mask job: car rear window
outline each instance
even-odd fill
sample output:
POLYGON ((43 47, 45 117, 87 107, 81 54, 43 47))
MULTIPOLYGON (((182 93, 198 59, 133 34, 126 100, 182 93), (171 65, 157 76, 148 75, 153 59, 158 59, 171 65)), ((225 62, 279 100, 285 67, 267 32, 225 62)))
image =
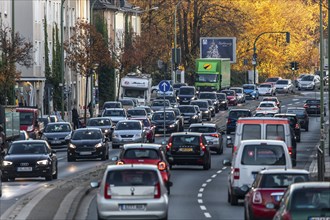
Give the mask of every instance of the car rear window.
POLYGON ((154 149, 127 149, 124 154, 123 157, 125 159, 159 159, 159 157, 158 152, 154 149))
POLYGON ((229 118, 234 118, 236 119, 240 117, 248 117, 252 116, 251 112, 249 111, 231 111, 229 114, 229 118))
POLYGON ((261 138, 261 126, 256 124, 245 124, 243 125, 242 140, 262 139, 261 138))
MULTIPOLYGON (((155 113, 154 115, 153 113, 152 120, 164 120, 164 113, 155 113)), ((165 120, 173 120, 175 119, 175 115, 174 112, 165 112, 165 120)))
POLYGON ((320 104, 320 100, 306 100, 306 103, 309 104, 320 104))
POLYGON ((106 179, 106 183, 111 185, 118 186, 137 186, 141 185, 142 186, 154 186, 158 181, 158 177, 156 172, 152 170, 115 170, 117 171, 112 171, 108 172, 106 179))
POLYGON ((309 175, 307 174, 292 174, 286 173, 284 174, 269 174, 263 175, 260 186, 263 188, 285 188, 292 184, 293 183, 305 182, 309 181, 309 175))
POLYGON ((143 109, 129 109, 128 111, 127 109, 127 113, 131 115, 147 115, 145 110, 143 109))
POLYGON ((190 130, 188 131, 192 132, 207 133, 214 133, 216 132, 216 128, 212 127, 192 127, 188 129, 190 130))
POLYGON ((192 145, 195 146, 199 146, 199 138, 200 138, 199 136, 185 135, 183 136, 173 136, 173 141, 172 139, 173 146, 192 145))
POLYGON ((123 104, 119 103, 104 103, 103 108, 121 108, 122 106, 121 105, 123 104))
POLYGON ((266 126, 266 139, 273 140, 280 140, 285 141, 285 135, 284 126, 281 124, 277 125, 273 125, 269 124, 267 125, 266 126))
POLYGON ((292 203, 291 201, 292 210, 297 211, 311 212, 315 210, 319 210, 318 213, 322 212, 321 210, 324 210, 323 212, 325 212, 330 209, 330 189, 328 188, 301 188, 303 189, 298 189, 293 192, 292 197, 292 203))
POLYGON ((201 108, 207 108, 208 106, 208 102, 191 102, 191 105, 196 105, 200 107, 201 108))
POLYGON ((199 96, 200 99, 217 99, 217 97, 215 93, 200 93, 199 96))
POLYGON ((180 107, 179 108, 180 112, 183 113, 195 113, 195 109, 194 106, 183 106, 185 107, 182 106, 180 107))
POLYGON ((116 126, 116 130, 141 130, 141 124, 138 122, 118 122, 116 126))
POLYGON ((304 115, 305 111, 304 109, 287 109, 287 113, 299 115, 304 115))
POLYGON ((258 87, 261 88, 271 88, 273 86, 269 84, 262 84, 258 87))
POLYGON ((123 116, 125 115, 124 110, 107 110, 104 112, 104 116, 123 116))
POLYGON ((283 151, 283 146, 279 145, 245 145, 243 150, 241 162, 242 165, 286 165, 285 154, 284 149, 283 151))

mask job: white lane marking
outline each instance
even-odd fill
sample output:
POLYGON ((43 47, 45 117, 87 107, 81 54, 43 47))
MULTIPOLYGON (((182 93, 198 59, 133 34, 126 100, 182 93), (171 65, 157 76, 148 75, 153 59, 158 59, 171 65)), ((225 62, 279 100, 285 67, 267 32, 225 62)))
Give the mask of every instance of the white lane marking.
POLYGON ((206 213, 208 212, 204 213, 205 217, 207 218, 211 218, 211 217, 210 213, 206 213))
POLYGON ((218 175, 215 174, 210 177, 214 178, 218 175))
POLYGON ((288 105, 290 106, 294 104, 290 103, 288 105))
POLYGON ((201 210, 206 210, 206 207, 202 205, 200 207, 201 210))
POLYGON ((212 181, 212 179, 209 179, 205 182, 209 182, 208 183, 212 181))
POLYGON ((223 171, 221 170, 217 171, 217 173, 219 174, 223 171))
POLYGON ((223 167, 222 170, 224 170, 228 167, 223 167))
POLYGON ((299 101, 299 99, 292 99, 292 101, 299 101))
POLYGON ((207 185, 207 183, 205 183, 201 185, 203 186, 201 187, 206 187, 207 185))
POLYGON ((203 200, 202 199, 198 199, 198 203, 202 204, 203 202, 203 200))
POLYGON ((200 188, 199 191, 199 192, 203 192, 204 190, 204 188, 200 188))
POLYGON ((202 197, 203 194, 202 193, 198 193, 198 197, 202 197))

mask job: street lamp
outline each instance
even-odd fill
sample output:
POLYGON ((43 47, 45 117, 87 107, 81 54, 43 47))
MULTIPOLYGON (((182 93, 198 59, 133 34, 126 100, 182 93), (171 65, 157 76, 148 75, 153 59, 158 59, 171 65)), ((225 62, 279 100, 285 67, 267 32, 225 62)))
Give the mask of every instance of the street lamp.
MULTIPOLYGON (((60 25, 61 29, 61 36, 60 34, 61 40, 61 55, 60 66, 61 84, 64 85, 64 41, 64 26, 63 22, 64 12, 63 13, 64 8, 64 4, 65 0, 61 0, 61 21, 60 25)), ((63 120, 64 118, 64 92, 62 88, 61 90, 61 113, 63 120)))
POLYGON ((178 7, 182 2, 182 0, 181 0, 176 4, 175 8, 174 19, 174 83, 176 83, 176 76, 177 62, 176 64, 177 60, 177 35, 176 31, 177 27, 177 11, 178 7))

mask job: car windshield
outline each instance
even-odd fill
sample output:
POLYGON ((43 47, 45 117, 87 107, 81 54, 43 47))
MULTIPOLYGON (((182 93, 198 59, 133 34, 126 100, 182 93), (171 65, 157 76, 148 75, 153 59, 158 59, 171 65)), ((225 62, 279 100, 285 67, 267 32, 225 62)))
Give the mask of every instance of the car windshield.
POLYGON ((243 85, 243 89, 254 90, 255 88, 255 86, 253 85, 243 85))
POLYGON ((104 103, 103 108, 121 108, 122 106, 120 105, 122 105, 119 101, 118 103, 114 102, 112 103, 104 103))
POLYGON ((119 116, 124 117, 125 115, 124 110, 106 110, 103 116, 119 116))
POLYGON ((174 83, 173 88, 177 89, 181 87, 187 85, 183 83, 180 84, 175 84, 174 83))
POLYGON ((258 87, 261 88, 271 88, 273 86, 269 84, 262 84, 258 87))
MULTIPOLYGON (((164 113, 156 113, 152 116, 152 120, 164 120, 164 113)), ((174 112, 165 112, 165 120, 174 120, 175 118, 174 112)))
POLYGON ((319 188, 317 187, 313 188, 309 188, 305 187, 307 188, 303 188, 295 190, 292 194, 292 199, 291 204, 292 210, 297 211, 311 212, 315 210, 320 210, 317 212, 321 213, 323 209, 325 213, 329 212, 324 210, 330 210, 330 189, 329 187, 325 188, 319 188))
POLYGON ((159 159, 159 157, 158 152, 154 149, 127 149, 124 154, 123 157, 123 159, 159 159))
POLYGON ((302 182, 306 182, 309 181, 309 177, 308 174, 303 174, 295 173, 297 174, 291 173, 293 174, 287 173, 279 173, 277 174, 267 174, 263 175, 260 185, 261 188, 286 188, 290 185, 294 183, 302 182))
POLYGON ((192 146, 199 146, 199 141, 200 137, 198 136, 186 135, 182 135, 184 136, 173 136, 172 139, 173 146, 183 146, 187 145, 192 146))
POLYGON ((181 113, 195 113, 195 108, 192 106, 179 106, 179 109, 181 113))
POLYGON ((217 99, 216 93, 200 93, 199 96, 200 99, 217 99))
POLYGON ((147 114, 145 110, 143 109, 131 109, 127 110, 127 113, 131 115, 131 116, 140 115, 146 116, 147 114))
POLYGON ((307 75, 303 77, 302 76, 301 81, 313 81, 314 80, 314 76, 308 75, 307 75))
MULTIPOLYGON (((152 106, 164 106, 164 101, 162 100, 157 100, 159 101, 154 101, 152 102, 152 106)), ((170 104, 168 100, 165 100, 165 106, 170 106, 170 104)))
POLYGON ((288 81, 286 80, 279 80, 275 83, 278 84, 282 84, 280 85, 288 84, 288 81))
POLYGON ((60 132, 70 132, 71 130, 70 126, 67 124, 61 124, 55 123, 57 124, 48 124, 45 129, 46 134, 47 133, 60 132))
POLYGON ((218 92, 217 97, 219 100, 225 100, 226 99, 226 95, 224 94, 219 94, 218 92))
POLYGON ((201 108, 208 108, 208 102, 191 102, 191 105, 196 105, 200 107, 201 108))
POLYGON ((106 179, 106 183, 111 186, 114 187, 120 186, 121 187, 128 186, 130 190, 132 186, 155 186, 155 184, 159 181, 157 173, 153 170, 148 170, 128 169, 125 169, 121 170, 117 170, 109 171, 107 174, 106 179))
POLYGON ((275 98, 264 98, 263 101, 272 101, 277 102, 277 99, 275 98))
POLYGON ((196 81, 199 82, 213 82, 213 83, 217 82, 219 77, 218 76, 217 74, 197 74, 196 77, 196 81))
POLYGON ((165 97, 166 100, 169 100, 170 103, 176 103, 176 97, 172 96, 165 97))
POLYGON ((241 117, 249 117, 251 116, 251 112, 249 111, 231 111, 229 114, 228 118, 232 118, 237 119, 241 117))
POLYGON ((119 101, 123 104, 121 105, 125 105, 128 106, 126 105, 130 106, 134 106, 134 102, 131 100, 121 100, 119 101))
POLYGON ((192 88, 183 88, 181 87, 179 91, 179 94, 182 95, 194 95, 195 94, 195 90, 192 88))
POLYGON ((243 93, 243 89, 237 88, 233 88, 229 89, 232 90, 236 92, 236 94, 239 93, 243 93))
POLYGON ((47 153, 47 149, 45 144, 43 143, 34 143, 28 142, 30 143, 13 143, 10 147, 8 151, 8 154, 45 154, 47 153))
POLYGON ((97 130, 87 130, 83 129, 85 130, 76 130, 73 134, 71 139, 74 140, 91 140, 102 139, 102 132, 97 130))
POLYGON ((199 127, 192 127, 187 130, 191 132, 207 133, 216 133, 217 131, 215 127, 210 127, 203 126, 199 127))
POLYGON ((233 91, 225 90, 227 91, 223 91, 221 92, 226 93, 227 96, 234 96, 235 92, 233 91))
POLYGON ((299 115, 304 115, 305 111, 305 109, 287 109, 287 113, 299 115))
POLYGON ((104 126, 111 125, 111 123, 109 119, 91 119, 87 122, 87 126, 104 126))
POLYGON ((141 130, 141 124, 138 122, 130 121, 128 122, 118 122, 116 126, 116 130, 141 130))
POLYGON ((270 145, 266 144, 268 145, 246 145, 243 150, 241 162, 241 164, 246 165, 286 165, 285 154, 284 149, 283 151, 283 146, 279 145, 270 145))

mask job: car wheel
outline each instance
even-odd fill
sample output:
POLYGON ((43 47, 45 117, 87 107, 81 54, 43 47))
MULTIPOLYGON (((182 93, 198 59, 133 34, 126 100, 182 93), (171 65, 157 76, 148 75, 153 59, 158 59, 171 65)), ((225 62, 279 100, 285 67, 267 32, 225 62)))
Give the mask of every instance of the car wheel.
POLYGON ((53 179, 57 179, 58 177, 58 169, 57 164, 55 169, 56 169, 55 175, 54 173, 52 176, 53 179))
POLYGON ((53 176, 52 173, 48 175, 45 177, 46 182, 47 181, 52 181, 53 180, 53 176))
POLYGON ((230 194, 230 204, 233 206, 238 205, 238 198, 234 195, 230 194))

